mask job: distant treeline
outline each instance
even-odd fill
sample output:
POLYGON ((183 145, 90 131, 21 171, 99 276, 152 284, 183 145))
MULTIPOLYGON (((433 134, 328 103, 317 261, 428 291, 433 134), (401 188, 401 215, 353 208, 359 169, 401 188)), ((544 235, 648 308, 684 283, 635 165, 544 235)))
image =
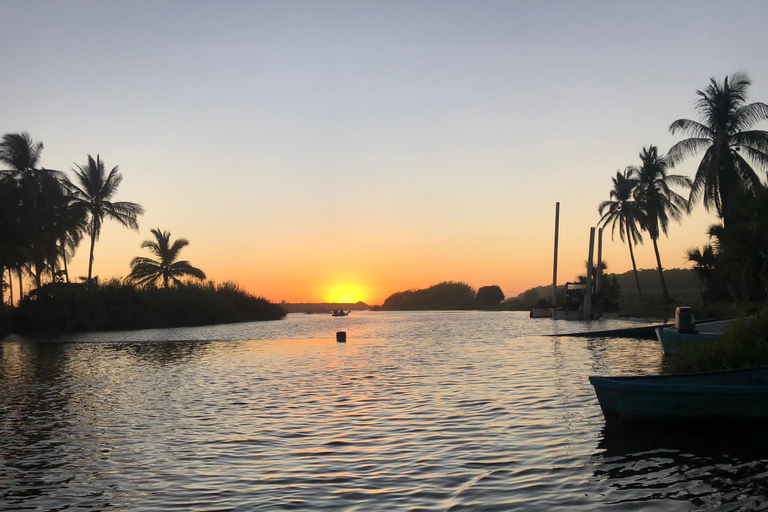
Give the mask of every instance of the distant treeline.
POLYGON ((428 288, 403 291, 392 294, 385 300, 380 309, 387 311, 422 310, 459 310, 482 309, 498 309, 500 304, 504 299, 504 295, 500 288, 496 285, 482 287, 476 291, 468 284, 461 282, 443 282, 428 288))
POLYGON ((354 303, 287 303, 285 302, 281 303, 281 307, 289 313, 328 313, 340 309, 345 311, 356 310, 370 310, 371 306, 361 301, 354 303))
POLYGON ((252 296, 233 283, 213 284, 186 283, 164 289, 154 287, 140 288, 114 280, 90 286, 71 283, 50 283, 30 293, 4 319, 6 331, 20 333, 58 333, 103 330, 118 330, 194 326, 227 323, 282 319, 287 312, 278 305, 259 297, 252 296))
MULTIPOLYGON (((691 269, 667 269, 663 271, 671 297, 678 301, 693 301, 700 300, 702 289, 702 282, 691 269)), ((534 303, 543 298, 551 302, 552 289, 551 285, 542 285, 525 291, 516 297, 508 299, 504 304, 516 309, 526 310, 530 308, 534 303)), ((643 297, 650 299, 663 299, 663 292, 656 269, 642 269, 638 271, 643 297)), ((635 279, 632 271, 628 271, 622 274, 609 274, 609 276, 616 276, 621 289, 620 301, 622 308, 631 306, 639 301, 635 279)), ((558 289, 558 304, 563 304, 564 286, 560 285, 558 289)))

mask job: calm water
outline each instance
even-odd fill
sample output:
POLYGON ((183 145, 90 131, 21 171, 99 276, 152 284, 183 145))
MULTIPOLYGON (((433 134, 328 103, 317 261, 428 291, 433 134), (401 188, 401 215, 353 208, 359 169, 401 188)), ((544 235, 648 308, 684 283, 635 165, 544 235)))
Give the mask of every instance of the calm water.
POLYGON ((768 450, 763 438, 727 440, 651 432, 617 434, 605 432, 603 418, 586 376, 593 374, 633 374, 659 371, 663 360, 657 342, 620 339, 545 337, 541 335, 638 324, 616 321, 576 323, 529 319, 522 313, 353 313, 349 318, 291 314, 284 321, 199 328, 92 334, 51 342, 10 338, 0 344, 0 510, 133 510, 276 511, 283 510, 384 511, 617 510, 759 510, 768 508, 768 450), (334 343, 337 330, 347 330, 348 344, 334 343))

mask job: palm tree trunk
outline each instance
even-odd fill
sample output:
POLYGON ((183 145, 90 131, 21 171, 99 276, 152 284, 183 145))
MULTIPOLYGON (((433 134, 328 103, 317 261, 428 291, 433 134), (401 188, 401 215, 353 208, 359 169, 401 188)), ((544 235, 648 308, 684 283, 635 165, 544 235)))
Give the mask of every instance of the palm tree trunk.
POLYGON ((627 219, 626 223, 627 229, 627 241, 632 262, 634 275, 637 287, 640 302, 642 299, 642 294, 641 289, 638 272, 636 267, 636 263, 633 251, 632 243, 633 243, 631 232, 629 230, 629 223, 627 219))
POLYGON ((19 301, 20 302, 23 297, 23 284, 22 267, 20 264, 17 269, 18 280, 19 286, 18 298, 17 305, 19 301))
POLYGON ((658 271, 660 276, 664 299, 670 301, 671 299, 667 287, 664 276, 657 243, 657 239, 654 237, 652 237, 653 244, 656 258, 658 271))
MULTIPOLYGON (((4 297, 5 283, 5 271, 2 265, 0 265, 0 309, 4 309, 5 305, 6 305, 4 297)), ((11 302, 12 298, 9 298, 9 303, 11 302)))
POLYGON ((91 239, 89 257, 89 265, 87 282, 90 286, 92 278, 92 270, 94 258, 94 252, 96 233, 96 221, 94 217, 91 229, 91 239))
POLYGON ((62 258, 66 283, 70 284, 70 281, 68 272, 67 259, 66 248, 63 244, 62 247, 62 258))
POLYGON ((10 267, 7 269, 8 273, 8 277, 9 297, 9 303, 12 307, 14 305, 13 298, 13 289, 12 270, 10 267))

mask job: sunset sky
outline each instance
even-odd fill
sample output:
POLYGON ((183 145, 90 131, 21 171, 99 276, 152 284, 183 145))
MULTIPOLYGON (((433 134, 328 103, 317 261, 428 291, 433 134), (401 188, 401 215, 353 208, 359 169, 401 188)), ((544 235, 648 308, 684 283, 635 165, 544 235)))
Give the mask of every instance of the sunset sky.
MULTIPOLYGON (((508 297, 552 280, 554 202, 561 201, 560 284, 581 272, 587 255, 589 228, 598 222, 597 205, 608 196, 615 171, 637 163, 642 146, 655 143, 663 153, 681 138, 667 131, 677 118, 695 118, 695 91, 738 70, 748 73, 753 83, 748 100, 768 102, 768 1, 555 2, 475 1, 48 2, 3 0, 0 4, 1 56, 5 68, 0 83, 0 134, 25 131, 45 144, 41 165, 68 171, 98 153, 109 168, 118 165, 125 179, 116 199, 139 202, 146 210, 137 233, 108 222, 96 247, 94 273, 103 278, 125 275, 151 228, 159 227, 191 242, 181 255, 216 281, 235 280, 249 291, 275 301, 302 302, 361 300, 377 305, 393 292, 455 279, 478 287, 497 283, 508 297)), ((706 243, 706 227, 716 220, 700 206, 659 243, 665 268, 686 267, 685 249, 706 243)), ((613 272, 632 268, 626 245, 605 236, 604 257, 613 272)), ((650 239, 635 252, 641 269, 656 266, 650 239)), ((70 268, 73 276, 87 275, 87 246, 84 242, 70 268)), ((698 160, 690 159, 673 172, 692 176, 698 160)))

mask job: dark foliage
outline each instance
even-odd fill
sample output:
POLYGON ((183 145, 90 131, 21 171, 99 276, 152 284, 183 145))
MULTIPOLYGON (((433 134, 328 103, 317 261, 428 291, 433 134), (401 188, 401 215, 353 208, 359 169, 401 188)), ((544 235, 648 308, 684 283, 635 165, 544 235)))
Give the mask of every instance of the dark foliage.
POLYGON ((20 333, 56 333, 101 330, 123 330, 208 325, 213 324, 282 319, 286 313, 281 307, 262 298, 252 296, 232 283, 216 284, 182 284, 176 287, 161 289, 152 287, 141 289, 114 280, 101 284, 95 284, 89 287, 84 284, 50 283, 32 292, 22 300, 13 316, 13 331, 20 333))
POLYGON ((715 224, 709 228, 710 244, 705 245, 702 249, 694 248, 687 251, 688 259, 695 263, 694 270, 702 282, 702 298, 705 303, 711 301, 760 301, 768 299, 768 190, 762 187, 742 196, 736 206, 732 207, 732 214, 739 219, 739 223, 732 223, 727 230, 723 224, 715 224))
POLYGON ((481 307, 486 308, 497 307, 505 299, 505 295, 499 286, 495 285, 483 286, 478 289, 476 298, 481 307))
POLYGON ((475 291, 470 285, 460 282, 443 282, 425 289, 411 290, 394 293, 387 298, 381 308, 383 310, 397 311, 410 310, 467 310, 476 308, 476 296, 475 291))

